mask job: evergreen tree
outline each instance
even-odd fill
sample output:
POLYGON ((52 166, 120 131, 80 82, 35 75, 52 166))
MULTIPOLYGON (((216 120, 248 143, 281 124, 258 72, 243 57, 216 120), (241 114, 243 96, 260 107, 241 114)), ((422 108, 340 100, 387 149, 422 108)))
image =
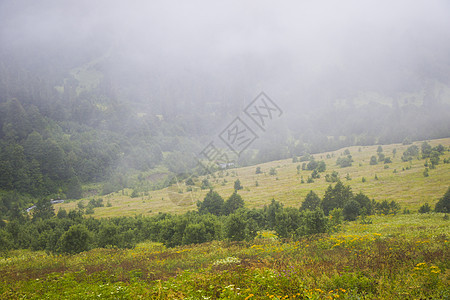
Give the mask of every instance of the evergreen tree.
POLYGON ((344 217, 345 220, 352 221, 356 220, 356 219, 360 212, 361 208, 360 203, 355 200, 349 200, 351 201, 347 202, 343 209, 343 213, 344 217))
POLYGON ((344 186, 341 181, 338 181, 334 188, 330 185, 327 189, 325 193, 324 197, 322 201, 322 208, 325 214, 328 215, 330 211, 336 208, 344 208, 345 204, 353 198, 353 194, 351 190, 350 186, 344 186))
POLYGON ((223 210, 223 214, 225 215, 229 215, 233 213, 239 209, 240 208, 244 207, 244 202, 242 198, 239 194, 238 195, 236 189, 231 196, 224 202, 223 210))
POLYGON ((305 199, 300 208, 300 210, 314 210, 319 207, 320 207, 321 201, 320 197, 313 191, 311 190, 307 195, 305 198, 305 199))
POLYGON ((435 208, 435 212, 450 213, 450 187, 449 187, 444 195, 436 204, 435 208))
POLYGON ((421 146, 422 158, 429 158, 431 153, 432 149, 431 145, 429 144, 425 141, 426 142, 423 142, 421 146))
POLYGON ((242 189, 243 189, 243 186, 242 188, 241 183, 239 179, 237 179, 234 183, 234 190, 236 191, 242 189))
POLYGON ((230 240, 233 241, 241 241, 245 239, 246 237, 246 233, 245 229, 247 225, 246 221, 241 214, 235 213, 227 217, 225 224, 225 237, 230 240))
POLYGON ((197 205, 199 213, 203 214, 210 213, 217 216, 222 214, 223 209, 224 201, 222 197, 216 192, 211 189, 210 190, 207 194, 204 199, 204 201, 198 201, 197 205))
POLYGON ((360 206, 361 209, 365 209, 366 213, 369 215, 373 214, 373 209, 371 200, 364 194, 360 191, 361 192, 356 195, 355 194, 354 200, 358 202, 360 206))
POLYGON ((269 206, 265 206, 264 209, 265 216, 267 223, 268 229, 274 229, 274 228, 276 221, 276 213, 283 209, 283 204, 282 204, 278 202, 274 199, 273 198, 269 206))

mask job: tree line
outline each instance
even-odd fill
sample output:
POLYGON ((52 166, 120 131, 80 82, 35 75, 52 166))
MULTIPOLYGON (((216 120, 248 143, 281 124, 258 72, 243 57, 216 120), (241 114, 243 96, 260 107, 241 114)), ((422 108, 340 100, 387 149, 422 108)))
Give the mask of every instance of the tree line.
MULTIPOLYGON (((360 217, 361 222, 367 221, 367 216, 373 214, 395 214, 400 212, 400 206, 394 201, 385 201, 379 202, 370 199, 361 192, 355 195, 350 188, 339 181, 334 186, 330 185, 322 199, 314 192, 310 191, 299 208, 287 207, 273 199, 270 204, 260 209, 248 209, 240 195, 235 191, 226 201, 216 192, 211 189, 202 201, 197 204, 198 209, 181 215, 162 213, 149 217, 117 217, 106 219, 97 219, 85 216, 82 209, 67 211, 61 209, 55 214, 52 204, 46 200, 39 201, 31 216, 24 214, 22 210, 13 209, 8 221, 0 220, 0 240, 1 250, 18 249, 44 250, 55 253, 76 253, 98 247, 107 247, 130 248, 142 241, 160 242, 169 247, 206 242, 216 240, 243 241, 253 240, 261 230, 272 230, 281 238, 297 238, 308 235, 337 231, 345 220, 351 221, 360 217)), ((449 210, 450 187, 438 206, 449 210)), ((97 204, 102 202, 96 199, 97 204)))

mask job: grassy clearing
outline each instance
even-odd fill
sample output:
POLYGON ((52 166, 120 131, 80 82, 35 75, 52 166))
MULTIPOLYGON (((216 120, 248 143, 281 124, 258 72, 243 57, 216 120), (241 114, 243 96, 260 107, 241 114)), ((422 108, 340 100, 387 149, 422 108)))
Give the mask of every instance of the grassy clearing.
MULTIPOLYGON (((249 167, 233 169, 217 172, 209 178, 215 189, 225 199, 232 194, 234 181, 239 178, 244 189, 239 191, 249 208, 262 207, 270 203, 273 198, 289 206, 299 207, 309 191, 314 190, 321 198, 330 183, 325 181, 325 175, 337 170, 343 183, 351 186, 354 192, 362 192, 378 201, 387 200, 394 200, 400 203, 402 207, 415 211, 425 202, 434 205, 445 192, 450 183, 450 164, 443 164, 442 159, 450 157, 450 152, 446 152, 441 158, 441 162, 436 168, 429 171, 429 177, 423 177, 425 159, 415 159, 410 162, 402 162, 401 156, 408 146, 400 144, 382 145, 385 157, 391 157, 393 163, 387 164, 369 165, 370 157, 377 154, 377 146, 351 147, 331 152, 313 155, 318 160, 324 160, 328 169, 313 183, 301 183, 301 177, 305 181, 311 175, 312 171, 301 171, 297 175, 297 166, 303 163, 292 163, 291 159, 271 162, 249 167), (336 165, 336 159, 343 154, 345 149, 349 149, 354 161, 352 167, 342 168, 336 165), (268 171, 272 168, 276 169, 277 175, 271 176, 268 171), (261 168, 263 174, 254 174, 257 166, 261 168), (348 173, 351 180, 344 179, 348 173), (394 148, 397 152, 394 158, 393 153, 394 148), (364 176, 367 182, 361 182, 364 176), (257 180, 259 186, 254 185, 257 180)), ((185 184, 181 184, 179 188, 174 187, 150 192, 147 196, 142 196, 135 198, 130 197, 132 191, 127 189, 122 192, 114 193, 103 197, 105 204, 108 200, 112 206, 108 207, 96 208, 93 217, 106 217, 144 215, 150 215, 160 212, 182 213, 196 208, 195 204, 197 200, 202 200, 207 191, 198 189, 196 193, 187 192, 185 184), (178 194, 178 188, 183 192, 178 194)), ((450 138, 428 141, 432 147, 440 144, 450 147, 450 138)), ((76 209, 76 201, 57 205, 55 208, 76 209)), ((413 143, 420 148, 421 142, 413 143)), ((198 187, 203 178, 199 178, 198 187)))
POLYGON ((160 244, 143 243, 130 250, 108 249, 97 249, 71 256, 53 256, 43 252, 15 251, 0 260, 0 298, 5 299, 29 298, 33 299, 56 298, 79 299, 135 299, 141 297, 151 299, 360 299, 447 299, 450 295, 450 258, 449 243, 450 221, 444 220, 443 214, 420 214, 372 217, 372 224, 364 225, 353 222, 343 225, 341 232, 331 235, 314 236, 297 241, 292 240, 280 241, 272 232, 263 232, 251 243, 239 243, 217 242, 167 249, 160 244))

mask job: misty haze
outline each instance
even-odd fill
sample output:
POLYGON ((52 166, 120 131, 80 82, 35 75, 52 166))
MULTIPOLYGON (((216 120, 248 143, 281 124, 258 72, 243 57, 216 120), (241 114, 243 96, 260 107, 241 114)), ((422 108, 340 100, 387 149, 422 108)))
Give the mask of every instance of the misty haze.
POLYGON ((446 299, 448 295, 450 211, 450 3, 446 1, 201 1, 4 1, 0 3, 0 298, 127 299, 143 298, 156 299, 335 299, 446 299))

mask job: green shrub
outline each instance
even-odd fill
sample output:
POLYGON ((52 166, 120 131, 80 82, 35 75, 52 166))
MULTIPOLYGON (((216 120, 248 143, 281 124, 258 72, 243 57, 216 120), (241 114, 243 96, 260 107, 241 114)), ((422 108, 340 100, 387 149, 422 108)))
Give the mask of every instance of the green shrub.
POLYGON ((91 241, 91 234, 88 230, 84 225, 78 224, 79 225, 74 225, 70 227, 68 231, 63 234, 58 242, 58 248, 59 252, 73 254, 78 253, 89 250, 91 241))
POLYGON ((423 204, 419 209, 418 212, 421 213, 427 213, 431 211, 431 208, 429 204, 427 203, 423 204))
POLYGON ((354 200, 350 200, 344 207, 343 209, 343 213, 345 220, 352 221, 356 220, 360 212, 361 207, 359 203, 358 202, 354 200))

